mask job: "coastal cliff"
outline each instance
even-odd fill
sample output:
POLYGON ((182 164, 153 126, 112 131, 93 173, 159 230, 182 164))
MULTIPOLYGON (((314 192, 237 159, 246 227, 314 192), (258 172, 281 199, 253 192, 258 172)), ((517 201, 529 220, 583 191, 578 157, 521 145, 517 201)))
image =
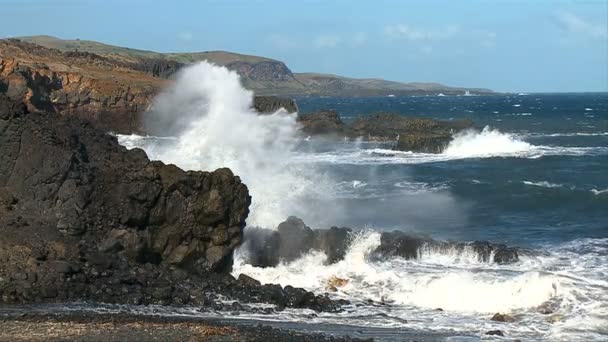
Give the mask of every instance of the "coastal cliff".
MULTIPOLYGON (((11 100, 24 102, 30 111, 41 111, 85 119, 98 128, 117 133, 147 133, 143 124, 143 118, 152 106, 154 97, 172 82, 169 77, 179 70, 184 64, 170 60, 155 58, 126 58, 107 57, 87 52, 64 52, 34 44, 12 39, 0 41, 0 93, 5 93, 11 100)), ((267 113, 283 108, 293 113, 298 110, 293 100, 268 96, 254 98, 254 107, 261 112, 267 113)), ((254 68, 250 70, 243 66, 243 71, 252 74, 261 73, 254 68)))

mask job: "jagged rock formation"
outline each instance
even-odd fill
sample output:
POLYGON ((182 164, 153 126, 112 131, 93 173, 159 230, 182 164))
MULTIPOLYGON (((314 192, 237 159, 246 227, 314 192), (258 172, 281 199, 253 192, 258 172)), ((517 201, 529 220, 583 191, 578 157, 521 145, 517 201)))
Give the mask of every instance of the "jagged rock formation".
POLYGON ((216 306, 215 295, 220 294, 245 301, 266 301, 282 307, 308 307, 317 310, 338 310, 339 303, 303 290, 239 281, 230 276, 233 249, 240 244, 251 198, 245 185, 228 168, 209 172, 185 172, 172 165, 149 161, 142 149, 127 150, 118 144, 116 138, 96 129, 86 122, 74 117, 62 117, 52 113, 29 113, 25 105, 14 102, 0 94, 0 233, 0 302, 13 303, 86 300, 115 303, 145 304, 150 303, 216 306))
MULTIPOLYGON (((258 267, 273 267, 282 262, 290 262, 313 250, 324 252, 327 256, 327 263, 331 264, 343 259, 352 241, 353 231, 349 228, 341 228, 333 227, 328 230, 314 230, 304 224, 301 219, 294 217, 289 217, 286 221, 280 224, 275 231, 260 229, 247 229, 245 236, 245 243, 243 247, 247 252, 249 262, 258 267)), ((382 232, 380 245, 373 250, 368 257, 380 260, 395 257, 410 259, 419 258, 426 250, 439 253, 445 252, 454 255, 461 253, 474 253, 480 262, 494 262, 500 264, 512 263, 519 260, 518 249, 500 244, 494 244, 486 241, 464 242, 447 242, 434 240, 428 237, 412 235, 399 231, 382 232)))

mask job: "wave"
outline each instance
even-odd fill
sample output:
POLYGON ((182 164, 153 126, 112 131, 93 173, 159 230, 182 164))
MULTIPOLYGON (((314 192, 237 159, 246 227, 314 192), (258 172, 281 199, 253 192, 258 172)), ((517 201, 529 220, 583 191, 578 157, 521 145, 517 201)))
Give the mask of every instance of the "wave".
POLYGON ((563 188, 564 186, 565 185, 555 183, 551 183, 546 181, 535 182, 529 181, 522 181, 523 184, 528 185, 540 187, 549 188, 563 188))
POLYGON ((447 156, 462 157, 486 157, 512 155, 531 151, 536 147, 520 139, 516 136, 508 133, 504 133, 486 126, 481 132, 471 131, 466 131, 455 135, 453 140, 448 146, 443 154, 447 156))
MULTIPOLYGON (((339 320, 341 324, 350 324, 366 326, 401 327, 404 318, 408 320, 408 327, 425 331, 467 331, 471 326, 494 325, 489 319, 495 312, 510 313, 521 323, 510 327, 510 336, 532 340, 543 339, 577 339, 600 340, 608 330, 606 326, 598 323, 608 319, 608 271, 604 268, 608 258, 608 239, 580 239, 558 246, 545 247, 543 254, 523 255, 517 264, 502 265, 480 262, 472 250, 461 250, 420 248, 419 259, 405 260, 398 258, 374 262, 367 257, 380 243, 380 233, 367 230, 356 235, 343 261, 325 266, 326 255, 319 252, 310 253, 294 261, 271 268, 258 268, 245 264, 239 254, 235 255, 234 275, 245 273, 263 282, 296 286, 319 292, 327 292, 327 282, 332 277, 344 278, 349 282, 335 292, 329 292, 330 297, 346 299, 356 303, 352 310, 347 310, 336 317, 330 315, 320 316, 314 321, 319 323, 339 320), (551 314, 542 314, 537 311, 541 307, 551 307, 551 314), (384 317, 385 319, 362 319, 361 317, 384 317), (563 320, 558 324, 551 323, 553 319, 563 320), (450 311, 447 315, 441 311, 450 311)), ((285 319, 297 319, 292 311, 285 319)))
POLYGON ((606 136, 608 136, 608 132, 571 132, 569 133, 533 133, 523 134, 523 136, 530 137, 538 138, 539 137, 574 137, 578 136, 583 137, 606 136))
POLYGON ((608 188, 606 189, 599 190, 594 188, 590 190, 593 194, 597 196, 602 195, 608 195, 608 188))

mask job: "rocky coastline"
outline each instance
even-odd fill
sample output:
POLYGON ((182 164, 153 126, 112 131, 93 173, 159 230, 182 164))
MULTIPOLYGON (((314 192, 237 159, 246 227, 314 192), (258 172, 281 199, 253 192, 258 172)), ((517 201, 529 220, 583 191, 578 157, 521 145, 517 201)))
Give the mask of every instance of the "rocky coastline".
POLYGON ((286 307, 309 308, 318 311, 338 311, 343 303, 297 288, 261 284, 244 276, 236 279, 230 275, 233 249, 241 243, 250 200, 246 186, 229 169, 220 169, 213 172, 185 172, 174 166, 150 161, 142 150, 129 150, 119 145, 115 138, 77 118, 60 116, 50 113, 30 113, 25 106, 0 95, 0 227, 4 234, 0 242, 0 301, 6 304, 66 302, 84 300, 107 303, 192 305, 211 310, 225 310, 224 305, 216 301, 218 295, 244 302, 273 303, 279 311, 286 307))
MULTIPOLYGON (((162 305, 195 307, 199 311, 234 315, 245 312, 271 316, 288 308, 309 309, 315 312, 340 312, 349 302, 299 288, 262 283, 245 275, 231 276, 234 250, 241 245, 249 251, 249 261, 253 266, 268 267, 294 260, 312 250, 325 252, 328 264, 342 260, 351 243, 353 228, 311 229, 299 218, 291 217, 273 230, 251 228, 244 230, 251 200, 247 187, 231 170, 224 168, 210 172, 187 171, 149 159, 143 149, 126 150, 108 131, 123 133, 146 133, 142 121, 149 111, 155 95, 171 82, 170 77, 183 65, 159 60, 118 61, 87 52, 64 52, 18 41, 2 40, 0 44, 0 231, 0 305, 13 305, 84 302, 135 305, 162 305), (259 303, 272 304, 265 307, 253 305, 259 303)), ((303 135, 369 140, 390 143, 398 150, 439 153, 449 144, 454 134, 473 127, 470 120, 448 121, 404 117, 384 112, 346 124, 337 112, 328 110, 296 116, 303 135)), ((398 232, 383 232, 380 245, 371 255, 376 258, 392 257, 417 258, 422 248, 472 250, 484 262, 509 263, 518 261, 518 249, 486 242, 461 243, 445 242, 398 232)), ((295 336, 282 331, 267 330, 225 330, 223 325, 218 330, 230 337, 242 333, 250 340, 341 340, 318 335, 295 336)), ((300 110, 293 99, 270 96, 256 96, 252 105, 261 116, 282 109, 292 114, 300 110)), ((57 323, 55 318, 33 316, 26 319, 13 317, 0 323, 6 326, 44 322, 57 323)), ((129 321, 134 318, 115 317, 111 320, 129 321)), ((143 325, 159 323, 141 319, 143 325)), ((101 316, 89 320, 106 322, 101 316)))

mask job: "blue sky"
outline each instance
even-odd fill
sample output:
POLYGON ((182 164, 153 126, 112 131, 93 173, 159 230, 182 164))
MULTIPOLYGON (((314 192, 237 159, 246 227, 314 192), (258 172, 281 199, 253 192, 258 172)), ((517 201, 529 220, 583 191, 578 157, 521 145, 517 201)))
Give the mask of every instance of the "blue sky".
POLYGON ((501 91, 608 91, 608 5, 606 0, 443 0, 424 0, 416 1, 382 0, 365 1, 351 0, 203 0, 195 1, 115 0, 0 0, 0 36, 14 36, 44 34, 67 38, 90 39, 123 46, 167 52, 221 50, 266 56, 284 61, 295 72, 323 72, 355 77, 376 77, 399 81, 432 81, 454 86, 483 87, 501 91))

